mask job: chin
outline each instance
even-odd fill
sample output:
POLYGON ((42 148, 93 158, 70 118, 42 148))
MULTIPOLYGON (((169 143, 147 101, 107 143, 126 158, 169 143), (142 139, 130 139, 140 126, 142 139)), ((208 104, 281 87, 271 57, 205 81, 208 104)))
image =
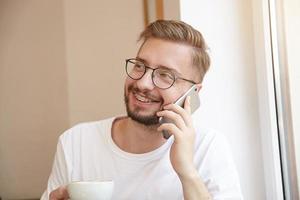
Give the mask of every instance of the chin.
POLYGON ((146 126, 150 126, 157 125, 159 122, 159 118, 155 113, 151 115, 142 115, 137 112, 139 111, 133 111, 129 108, 127 107, 129 106, 126 106, 127 114, 127 116, 131 118, 133 120, 137 122, 146 126))
MULTIPOLYGON (((156 114, 156 112, 160 110, 162 108, 158 108, 158 110, 152 112, 151 113, 149 109, 145 110, 146 108, 139 107, 138 105, 133 105, 129 99, 129 95, 126 95, 126 92, 124 95, 124 100, 128 117, 137 122, 146 126, 151 126, 159 124, 159 118, 156 114), (148 111, 146 113, 142 114, 144 111, 148 111)), ((153 108, 154 110, 154 107, 153 108)))

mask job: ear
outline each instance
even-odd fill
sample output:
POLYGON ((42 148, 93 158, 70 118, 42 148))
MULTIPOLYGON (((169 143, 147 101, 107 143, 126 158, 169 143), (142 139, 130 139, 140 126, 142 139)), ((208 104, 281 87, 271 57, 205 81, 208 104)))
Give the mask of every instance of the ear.
POLYGON ((202 83, 198 83, 199 84, 196 84, 197 91, 199 94, 199 92, 202 88, 202 83))

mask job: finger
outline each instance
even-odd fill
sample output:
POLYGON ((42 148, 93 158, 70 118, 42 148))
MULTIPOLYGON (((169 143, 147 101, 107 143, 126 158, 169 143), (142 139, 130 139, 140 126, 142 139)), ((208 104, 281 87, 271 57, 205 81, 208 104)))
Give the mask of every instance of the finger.
POLYGON ((62 186, 60 187, 59 187, 53 191, 51 192, 49 196, 50 200, 67 200, 69 198, 69 194, 68 194, 66 186, 62 186))
POLYGON ((179 129, 183 130, 186 126, 186 125, 183 119, 180 115, 175 112, 168 110, 162 110, 164 111, 157 112, 157 116, 167 118, 167 119, 172 121, 179 129))
POLYGON ((180 139, 182 136, 183 135, 181 130, 176 126, 172 123, 165 123, 161 125, 160 125, 157 130, 161 132, 161 131, 166 130, 164 131, 168 131, 169 134, 174 135, 175 139, 175 141, 180 140, 180 139))
POLYGON ((183 108, 177 105, 173 104, 170 104, 166 106, 165 105, 164 109, 169 110, 171 110, 176 113, 180 115, 185 123, 187 127, 192 127, 192 123, 191 114, 187 113, 189 112, 187 111, 183 108))

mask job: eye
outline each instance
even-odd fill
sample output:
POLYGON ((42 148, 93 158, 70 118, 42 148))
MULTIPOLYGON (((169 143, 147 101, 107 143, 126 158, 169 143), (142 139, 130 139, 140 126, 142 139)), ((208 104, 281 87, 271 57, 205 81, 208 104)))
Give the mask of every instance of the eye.
POLYGON ((145 67, 143 63, 139 63, 138 62, 134 63, 134 70, 137 71, 144 71, 145 67))
POLYGON ((166 70, 158 69, 156 72, 156 76, 159 76, 157 77, 165 80, 169 80, 172 81, 174 78, 174 76, 172 72, 166 70))

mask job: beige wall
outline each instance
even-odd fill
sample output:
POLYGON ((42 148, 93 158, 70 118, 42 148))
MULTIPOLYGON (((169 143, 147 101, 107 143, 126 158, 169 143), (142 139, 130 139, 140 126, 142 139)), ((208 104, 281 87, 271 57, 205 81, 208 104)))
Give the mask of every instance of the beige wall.
POLYGON ((59 0, 0 0, 0 7, 0 164, 0 196, 10 199, 39 197, 45 187, 50 172, 58 136, 65 130, 76 123, 83 121, 96 120, 123 113, 123 83, 125 76, 124 68, 125 58, 134 57, 137 49, 136 42, 138 34, 143 27, 142 4, 141 0, 125 1, 104 1, 92 0, 88 1, 70 0, 63 1, 59 0))
POLYGON ((163 0, 164 12, 164 18, 167 19, 171 19, 180 20, 180 0, 163 0))
POLYGON ((0 196, 7 198, 28 198, 38 196, 45 186, 52 163, 57 137, 69 124, 69 117, 67 99, 67 78, 65 60, 65 55, 63 13, 63 6, 61 0, 41 1, 29 0, 25 1, 11 0, 0 0, 0 7, 0 196))
POLYGON ((138 0, 126 1, 120 1, 114 0, 105 2, 96 0, 85 1, 77 0, 65 0, 65 22, 67 52, 66 56, 68 71, 68 78, 70 121, 72 125, 82 121, 91 120, 96 120, 119 114, 124 113, 123 98, 123 83, 126 76, 125 69, 125 59, 135 56, 137 48, 136 42, 139 34, 143 27, 142 1, 138 0))

